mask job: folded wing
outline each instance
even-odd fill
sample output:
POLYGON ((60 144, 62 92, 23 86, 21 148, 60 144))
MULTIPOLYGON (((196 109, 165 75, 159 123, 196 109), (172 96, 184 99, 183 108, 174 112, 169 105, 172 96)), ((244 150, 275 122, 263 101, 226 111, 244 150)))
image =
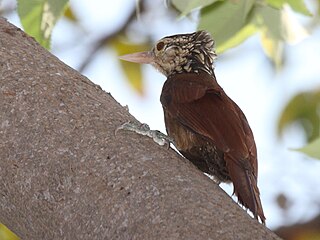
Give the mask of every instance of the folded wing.
POLYGON ((240 203, 251 210, 257 219, 258 215, 263 223, 265 219, 260 200, 257 184, 257 152, 252 132, 245 116, 239 107, 229 98, 211 75, 204 73, 198 74, 188 74, 188 77, 181 74, 173 79, 168 78, 164 86, 161 98, 162 105, 170 115, 190 130, 205 137, 223 153, 224 159, 232 181, 234 185, 234 191, 237 196, 240 203))

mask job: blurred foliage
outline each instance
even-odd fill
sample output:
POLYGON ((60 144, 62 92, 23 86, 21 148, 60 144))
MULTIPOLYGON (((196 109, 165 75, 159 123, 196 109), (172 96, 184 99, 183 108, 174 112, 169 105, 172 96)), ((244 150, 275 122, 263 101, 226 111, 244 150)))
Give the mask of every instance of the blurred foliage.
POLYGON ((317 138, 317 139, 311 142, 305 146, 301 148, 295 150, 305 153, 311 157, 315 158, 320 159, 320 138, 317 138))
MULTIPOLYGON (((185 16, 195 10, 200 10, 200 16, 198 25, 198 29, 206 29, 212 34, 216 42, 218 54, 240 44, 253 34, 260 33, 261 39, 261 44, 266 54, 272 61, 277 69, 281 68, 283 60, 283 51, 284 43, 289 43, 296 42, 307 36, 307 32, 297 20, 289 12, 289 8, 296 12, 308 16, 312 15, 305 5, 303 0, 243 0, 239 1, 229 0, 170 0, 172 6, 182 13, 180 16, 185 16)), ((72 21, 76 21, 77 19, 71 8, 67 6, 68 0, 18 0, 18 12, 25 31, 36 39, 41 44, 46 48, 50 48, 50 44, 51 32, 59 17, 65 12, 64 16, 72 21)), ((121 65, 128 79, 130 84, 139 94, 143 94, 143 88, 141 70, 136 64, 121 62, 121 65)), ((122 43, 113 41, 112 45, 118 53, 124 47, 128 48, 130 44, 126 46, 122 43)), ((135 50, 135 44, 133 44, 129 50, 135 50)))
MULTIPOLYGON (((279 68, 282 62, 282 52, 283 42, 294 42, 306 36, 307 32, 296 19, 291 16, 288 12, 289 7, 295 12, 310 16, 311 14, 305 5, 303 0, 244 0, 240 1, 224 0, 171 0, 172 5, 181 12, 181 16, 184 16, 196 9, 201 9, 198 29, 205 29, 212 33, 215 39, 217 46, 217 52, 221 52, 240 44, 250 36, 257 32, 261 32, 261 38, 262 46, 266 54, 274 63, 279 68)), ((50 44, 51 32, 59 17, 65 12, 65 16, 74 22, 77 19, 70 8, 66 8, 68 0, 18 0, 18 13, 25 31, 32 36, 41 44, 46 48, 50 48, 50 44)))
POLYGON ((307 138, 309 142, 314 139, 318 136, 319 130, 319 118, 317 112, 317 108, 319 104, 320 97, 319 92, 303 92, 305 93, 300 93, 292 98, 286 106, 283 111, 278 122, 278 134, 281 135, 285 129, 289 124, 296 123, 303 128, 307 138))
POLYGON ((280 237, 287 240, 319 240, 320 238, 320 214, 313 219, 309 221, 288 226, 281 227, 275 230, 274 232, 280 237))
POLYGON ((171 0, 172 4, 176 7, 177 10, 181 11, 181 16, 185 16, 193 10, 198 8, 202 8, 217 2, 222 1, 220 0, 171 0))
MULTIPOLYGON (((144 88, 142 72, 141 65, 139 64, 134 63, 118 59, 119 62, 122 69, 126 76, 131 87, 137 92, 141 95, 145 94, 144 93, 144 88)), ((117 53, 118 56, 131 53, 136 52, 146 51, 150 49, 150 44, 146 43, 142 43, 138 44, 130 43, 129 40, 123 37, 115 37, 111 42, 110 41, 111 45, 117 53)))
POLYGON ((284 13, 279 10, 266 5, 258 9, 257 8, 256 22, 260 29, 261 42, 263 49, 266 54, 273 62, 278 70, 282 66, 283 58, 283 42, 287 40, 283 33, 286 31, 284 23, 282 20, 282 14, 284 13))
POLYGON ((199 24, 197 29, 205 29, 209 31, 212 35, 219 49, 226 42, 231 39, 243 28, 249 23, 251 18, 250 13, 255 3, 255 0, 244 1, 240 1, 236 4, 231 1, 219 1, 206 7, 201 10, 201 16, 199 24))
POLYGON ((78 20, 77 16, 76 16, 70 6, 71 5, 67 5, 67 6, 64 12, 64 17, 65 17, 69 20, 73 22, 77 22, 78 20))
POLYGON ((266 0, 267 3, 271 6, 278 9, 284 8, 282 7, 286 4, 287 4, 295 11, 302 14, 310 16, 312 15, 305 5, 303 0, 266 0))
POLYGON ((0 240, 19 240, 20 238, 11 231, 4 225, 0 223, 0 240))
POLYGON ((286 128, 288 126, 294 123, 301 127, 304 131, 306 135, 307 141, 311 143, 304 147, 296 150, 303 152, 312 157, 320 159, 320 140, 319 136, 320 130, 320 118, 319 114, 320 104, 320 90, 315 90, 313 91, 300 93, 293 97, 286 106, 283 111, 278 121, 278 135, 281 136, 286 128))
POLYGON ((307 32, 302 26, 289 12, 289 6, 295 12, 303 14, 307 16, 312 16, 302 0, 259 0, 261 1, 251 0, 234 1, 228 0, 220 1, 180 0, 171 0, 172 4, 184 15, 189 13, 195 9, 201 9, 200 14, 200 21, 197 29, 205 29, 209 31, 215 39, 218 53, 240 44, 249 37, 255 33, 260 32, 262 46, 266 54, 273 62, 277 68, 280 68, 282 63, 282 46, 285 41, 290 43, 298 41, 307 36, 307 32))
POLYGON ((51 34, 54 27, 57 21, 64 12, 66 6, 69 0, 18 0, 17 2, 18 6, 17 10, 22 24, 25 31, 32 36, 45 48, 50 49, 51 34))
POLYGON ((276 196, 275 201, 280 209, 285 212, 289 211, 288 210, 292 205, 292 201, 289 199, 288 198, 284 193, 280 193, 276 196))

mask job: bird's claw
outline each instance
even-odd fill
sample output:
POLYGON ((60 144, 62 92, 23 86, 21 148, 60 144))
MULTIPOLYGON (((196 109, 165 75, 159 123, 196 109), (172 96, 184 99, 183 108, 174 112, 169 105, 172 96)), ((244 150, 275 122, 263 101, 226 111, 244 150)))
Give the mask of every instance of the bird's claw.
POLYGON ((115 130, 115 133, 116 135, 119 130, 126 130, 135 132, 139 134, 147 136, 151 138, 158 144, 162 146, 165 145, 169 148, 170 147, 170 143, 174 143, 173 139, 172 139, 168 136, 157 130, 151 130, 148 124, 142 123, 144 124, 136 124, 129 121, 125 123, 120 126, 115 130))

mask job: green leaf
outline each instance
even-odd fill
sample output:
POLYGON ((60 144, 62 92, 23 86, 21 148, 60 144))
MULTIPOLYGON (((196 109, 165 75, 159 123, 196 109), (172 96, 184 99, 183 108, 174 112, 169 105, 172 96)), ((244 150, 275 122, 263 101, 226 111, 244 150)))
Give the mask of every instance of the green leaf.
POLYGON ((266 0, 266 3, 271 6, 278 9, 281 9, 286 1, 287 0, 266 0))
POLYGON ((221 53, 227 50, 228 49, 235 47, 240 44, 255 33, 256 33, 258 29, 257 28, 254 24, 249 24, 244 27, 235 35, 231 38, 217 47, 216 51, 218 52, 216 53, 221 53))
POLYGON ((255 8, 255 19, 257 26, 265 31, 267 31, 267 34, 275 39, 280 40, 285 40, 283 34, 283 25, 281 17, 281 11, 278 9, 273 8, 269 6, 265 5, 266 6, 259 6, 255 8))
MULTIPOLYGON (((142 72, 141 65, 139 64, 125 61, 119 60, 123 71, 127 78, 130 85, 135 91, 141 95, 145 94, 144 93, 144 88, 142 72)), ((119 56, 126 54, 137 52, 145 51, 149 49, 151 49, 150 48, 149 44, 145 43, 138 44, 130 43, 129 42, 119 38, 115 38, 111 43, 113 47, 116 51, 119 56)))
POLYGON ((4 225, 0 223, 0 239, 3 240, 19 240, 20 238, 14 233, 4 225))
POLYGON ((308 34, 307 32, 292 14, 288 10, 288 8, 284 8, 280 10, 272 7, 268 5, 257 5, 254 9, 255 22, 256 26, 260 29, 261 35, 261 42, 264 50, 266 54, 273 62, 278 69, 281 67, 283 60, 283 48, 284 42, 294 44, 300 41, 305 38, 308 34))
POLYGON ((256 1, 254 0, 249 0, 233 1, 227 0, 229 1, 216 2, 207 7, 206 7, 201 10, 201 15, 200 22, 197 29, 204 29, 210 32, 215 40, 217 47, 219 47, 241 30, 248 22, 250 17, 250 12, 254 5, 256 1))
POLYGON ((293 10, 299 13, 303 14, 307 16, 312 16, 311 12, 309 11, 304 2, 304 0, 287 0, 287 2, 293 10))
POLYGON ((305 153, 306 154, 311 157, 315 158, 320 159, 320 138, 318 138, 316 139, 305 146, 301 148, 295 149, 293 149, 293 150, 305 153))
POLYGON ((268 33, 267 29, 266 31, 261 31, 261 43, 264 51, 267 56, 271 59, 275 66, 278 71, 282 66, 283 64, 283 49, 284 45, 283 41, 272 36, 272 34, 268 34, 268 33))
POLYGON ((60 16, 61 16, 69 0, 18 0, 18 13, 22 24, 24 29, 28 34, 32 36, 44 47, 48 49, 50 48, 50 42, 52 30, 60 16))
POLYGON ((275 8, 282 9, 284 5, 285 4, 287 3, 294 11, 305 15, 308 16, 313 16, 307 8, 303 0, 266 0, 267 4, 275 8))
POLYGON ((70 5, 66 7, 64 13, 64 17, 65 17, 71 21, 74 22, 78 22, 78 18, 77 17, 74 13, 70 6, 70 5))
POLYGON ((287 8, 281 10, 273 8, 266 5, 255 8, 256 24, 261 28, 266 28, 270 37, 272 37, 276 40, 281 40, 285 41, 289 43, 296 43, 300 41, 305 38, 308 34, 306 30, 297 19, 297 18, 293 16, 287 8))
POLYGON ((221 0, 171 0, 172 4, 183 14, 180 15, 184 16, 191 12, 193 10, 197 8, 201 8, 209 5, 213 3, 219 1, 223 1, 221 0))
POLYGON ((303 129, 306 134, 308 141, 311 141, 318 137, 320 132, 320 121, 318 113, 318 109, 320 109, 320 90, 317 91, 300 93, 293 97, 286 106, 283 111, 278 121, 278 135, 280 136, 284 131, 287 126, 295 123, 303 129))

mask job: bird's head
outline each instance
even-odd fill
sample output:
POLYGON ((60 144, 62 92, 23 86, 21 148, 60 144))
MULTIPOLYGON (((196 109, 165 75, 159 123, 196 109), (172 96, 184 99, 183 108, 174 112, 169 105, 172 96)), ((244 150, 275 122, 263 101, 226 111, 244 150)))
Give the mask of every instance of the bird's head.
POLYGON ((197 73, 201 70, 211 74, 213 73, 213 62, 216 56, 214 49, 214 41, 209 33, 205 31, 198 31, 190 34, 183 34, 168 36, 163 38, 157 42, 151 50, 152 51, 135 53, 122 56, 120 58, 127 61, 142 63, 147 63, 152 65, 166 76, 177 73, 186 73, 193 72, 197 73))

